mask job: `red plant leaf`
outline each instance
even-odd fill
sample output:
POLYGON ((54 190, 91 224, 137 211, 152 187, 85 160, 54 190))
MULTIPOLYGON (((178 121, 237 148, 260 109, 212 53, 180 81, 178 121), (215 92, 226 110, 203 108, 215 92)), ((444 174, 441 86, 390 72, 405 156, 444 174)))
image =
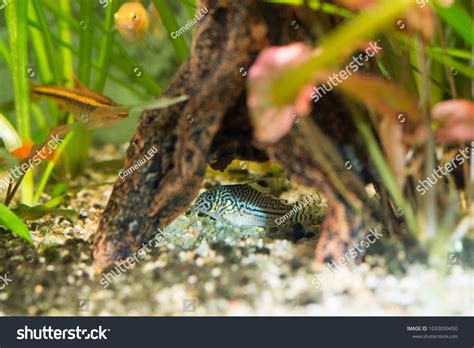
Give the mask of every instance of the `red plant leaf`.
POLYGON ((343 92, 343 93, 355 99, 368 107, 372 108, 382 116, 391 117, 398 122, 403 123, 405 119, 414 125, 420 122, 420 113, 416 101, 410 96, 400 87, 380 77, 358 73, 354 73, 352 76, 336 87, 343 92), (402 118, 397 117, 402 114, 402 118))
POLYGON ((398 184, 401 189, 403 188, 405 182, 406 168, 406 164, 405 147, 403 141, 403 131, 401 123, 391 118, 383 118, 379 125, 379 136, 390 167, 395 176, 398 184))

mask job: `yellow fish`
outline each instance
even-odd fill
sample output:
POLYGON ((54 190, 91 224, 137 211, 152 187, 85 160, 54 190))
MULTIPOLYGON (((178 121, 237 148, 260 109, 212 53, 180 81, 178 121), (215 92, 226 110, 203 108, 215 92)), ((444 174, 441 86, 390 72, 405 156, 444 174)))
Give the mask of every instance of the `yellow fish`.
POLYGON ((150 24, 149 14, 143 5, 139 2, 128 2, 123 4, 115 14, 114 17, 116 26, 121 35, 129 42, 142 41, 149 28, 150 24))

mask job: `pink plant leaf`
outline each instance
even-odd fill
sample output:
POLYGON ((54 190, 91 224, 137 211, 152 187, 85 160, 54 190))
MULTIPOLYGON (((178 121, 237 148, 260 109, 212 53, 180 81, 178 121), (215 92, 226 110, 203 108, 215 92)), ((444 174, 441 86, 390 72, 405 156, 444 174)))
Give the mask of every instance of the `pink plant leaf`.
POLYGON ((439 128, 436 130, 435 134, 437 141, 444 143, 461 142, 474 140, 474 102, 467 100, 457 99, 440 102, 433 107, 432 114, 433 120, 439 124, 439 128))
POLYGON ((312 54, 311 47, 304 43, 295 43, 285 46, 271 47, 261 52, 256 61, 249 71, 248 92, 247 103, 251 113, 251 119, 254 129, 254 136, 257 141, 265 143, 274 143, 280 139, 289 132, 297 116, 306 116, 311 110, 311 95, 312 85, 305 86, 301 90, 293 104, 286 105, 281 108, 278 108, 272 105, 269 93, 276 76, 282 71, 286 70, 290 66, 296 65, 307 60, 312 54))

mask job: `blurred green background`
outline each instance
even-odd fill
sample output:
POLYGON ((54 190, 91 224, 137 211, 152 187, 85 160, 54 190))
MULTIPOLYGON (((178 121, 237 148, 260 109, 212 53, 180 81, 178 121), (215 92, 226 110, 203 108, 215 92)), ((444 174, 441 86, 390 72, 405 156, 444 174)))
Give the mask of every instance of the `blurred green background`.
MULTIPOLYGON (((103 94, 123 105, 135 105, 153 100, 158 95, 144 88, 139 77, 134 76, 134 68, 142 69, 161 86, 165 87, 181 63, 160 19, 161 35, 156 35, 149 33, 143 42, 127 42, 113 25, 111 28, 113 40, 110 62, 101 69, 108 69, 108 73, 103 94), (124 84, 129 85, 128 89, 114 80, 111 76, 121 80, 124 84), (129 57, 124 59, 123 52, 127 53, 129 57), (127 75, 127 66, 129 71, 127 75)), ((59 35, 60 25, 67 25, 71 30, 71 40, 68 44, 78 52, 80 45, 80 35, 78 31, 81 25, 81 7, 84 1, 75 1, 61 0, 62 3, 67 2, 70 8, 70 16, 66 19, 55 11, 58 7, 58 1, 42 0, 37 0, 43 11, 45 19, 53 37, 54 55, 64 46, 56 39, 59 35)), ((94 131, 94 145, 113 144, 128 142, 133 134, 140 112, 140 108, 134 108, 127 119, 115 125, 94 131)), ((0 79, 2 86, 0 90, 0 112, 7 116, 14 126, 17 122, 15 111, 13 84, 13 75, 4 60, 0 58, 0 79)), ((34 25, 38 22, 29 19, 28 26, 28 60, 24 72, 33 83, 40 84, 49 84, 56 85, 53 80, 48 77, 41 76, 38 60, 33 43, 34 35, 44 36, 43 32, 34 25)), ((109 6, 119 6, 127 1, 115 1, 104 7, 99 1, 87 0, 92 4, 94 16, 90 19, 96 24, 90 29, 90 24, 86 30, 92 30, 93 44, 91 60, 95 62, 99 61, 101 46, 101 41, 105 35, 103 28, 106 12, 109 6)), ((184 4, 178 1, 168 1, 178 24, 184 25, 190 16, 184 4)), ((0 40, 7 50, 9 42, 4 10, 0 11, 0 40)), ((46 134, 38 125, 32 122, 32 138, 38 140, 46 134)), ((47 107, 47 102, 42 100, 38 102, 48 122, 54 119, 47 107)), ((91 83, 88 87, 94 90, 95 81, 99 78, 98 69, 91 69, 90 79, 91 83)), ((73 54, 73 71, 77 76, 78 72, 79 57, 73 54)), ((32 17, 30 13, 35 11, 34 1, 30 1, 28 7, 29 17, 32 17)), ((184 37, 189 47, 191 39, 192 31, 188 31, 184 37)), ((152 1, 142 3, 147 7, 152 1)))

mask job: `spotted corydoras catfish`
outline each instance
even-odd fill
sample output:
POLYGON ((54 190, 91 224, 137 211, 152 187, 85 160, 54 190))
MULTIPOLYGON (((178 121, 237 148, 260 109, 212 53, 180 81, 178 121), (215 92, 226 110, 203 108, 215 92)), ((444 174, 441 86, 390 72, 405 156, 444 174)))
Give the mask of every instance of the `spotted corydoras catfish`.
POLYGON ((191 208, 191 212, 196 212, 205 214, 215 219, 223 219, 237 226, 287 227, 299 223, 303 225, 309 225, 321 220, 321 208, 317 205, 313 196, 308 196, 303 200, 291 205, 283 203, 282 201, 269 195, 267 190, 254 184, 235 184, 233 185, 221 185, 200 194, 195 203, 191 208))

